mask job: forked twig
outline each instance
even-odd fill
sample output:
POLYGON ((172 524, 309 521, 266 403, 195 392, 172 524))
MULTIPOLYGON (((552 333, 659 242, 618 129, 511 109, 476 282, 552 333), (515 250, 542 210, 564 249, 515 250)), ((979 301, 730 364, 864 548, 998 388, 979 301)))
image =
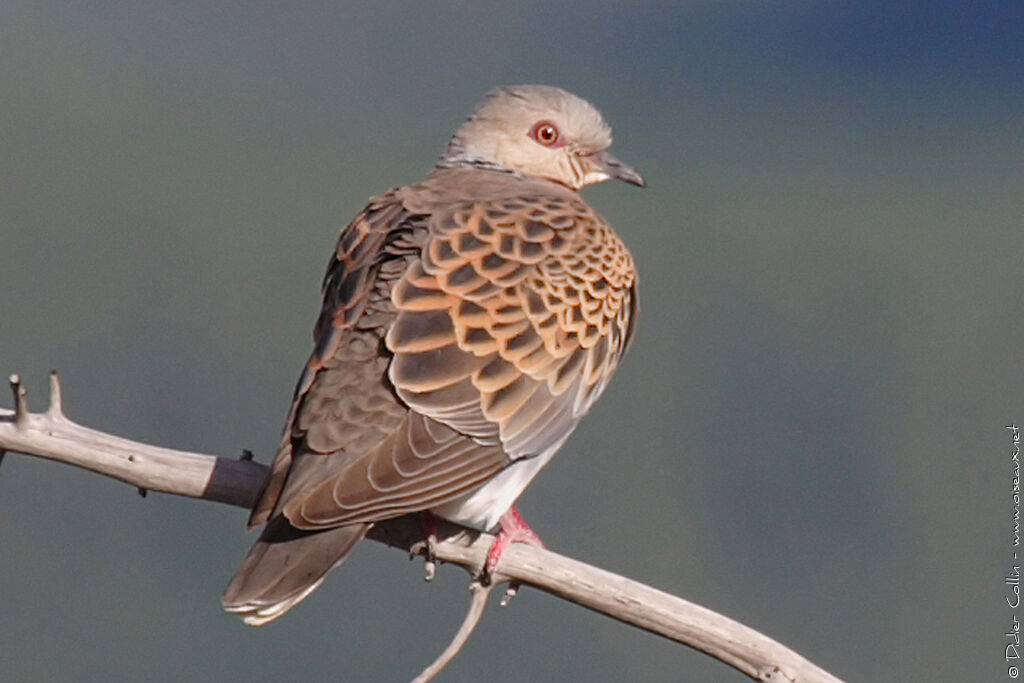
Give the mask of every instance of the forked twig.
POLYGON ((51 370, 49 374, 49 384, 50 392, 48 408, 46 413, 49 418, 53 420, 65 420, 63 409, 62 389, 56 370, 51 370))
POLYGON ((14 423, 18 429, 23 429, 26 427, 29 417, 27 406, 27 393, 18 374, 11 374, 9 377, 9 382, 13 395, 15 409, 14 410, 14 423))

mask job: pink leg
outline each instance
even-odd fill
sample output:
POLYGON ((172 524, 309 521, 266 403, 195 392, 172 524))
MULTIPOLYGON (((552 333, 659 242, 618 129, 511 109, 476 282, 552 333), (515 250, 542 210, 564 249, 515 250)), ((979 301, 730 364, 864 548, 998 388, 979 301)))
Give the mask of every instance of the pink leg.
POLYGON ((526 543, 544 548, 544 544, 536 533, 528 526, 519 513, 513 505, 500 519, 501 528, 488 554, 484 569, 485 577, 493 574, 503 553, 511 543, 526 543))

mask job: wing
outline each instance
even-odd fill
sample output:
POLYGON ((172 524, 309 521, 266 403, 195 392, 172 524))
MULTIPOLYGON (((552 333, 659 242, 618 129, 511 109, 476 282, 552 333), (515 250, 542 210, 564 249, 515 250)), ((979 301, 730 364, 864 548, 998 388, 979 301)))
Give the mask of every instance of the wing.
POLYGON ((351 523, 366 523, 432 507, 479 485, 508 464, 508 458, 496 443, 479 443, 434 420, 415 414, 397 397, 386 375, 392 356, 383 341, 397 314, 390 298, 394 284, 420 256, 428 233, 428 216, 409 211, 397 191, 377 197, 342 233, 324 281, 324 304, 315 329, 315 348, 298 382, 283 439, 262 494, 249 522, 256 526, 281 511, 295 529, 311 530, 351 523))
POLYGON ((577 197, 540 194, 487 202, 468 202, 433 216, 425 249, 398 283, 391 298, 398 314, 386 338, 388 348, 395 354, 388 373, 399 397, 414 410, 484 443, 498 442, 511 460, 539 455, 562 443, 605 388, 629 342, 636 305, 635 272, 629 251, 606 223, 577 197))
POLYGON ((425 236, 424 217, 406 210, 396 190, 375 197, 341 233, 323 282, 323 307, 314 330, 315 348, 297 383, 280 446, 264 488, 249 520, 250 528, 266 521, 278 507, 285 492, 290 496, 343 465, 356 454, 364 453, 397 429, 407 411, 381 381, 391 356, 382 350, 381 340, 394 316, 389 303, 390 288, 421 249, 425 236))
POLYGON ((478 487, 516 459, 545 453, 564 441, 607 384, 629 340, 636 299, 632 258, 613 231, 580 200, 540 195, 509 200, 468 202, 416 219, 381 212, 391 226, 425 220, 426 227, 402 238, 374 236, 373 211, 358 218, 341 236, 337 257, 326 280, 325 307, 317 326, 317 348, 298 386, 286 439, 275 463, 263 510, 281 509, 296 528, 311 529, 376 521, 446 503, 478 487), (359 266, 359 245, 375 243, 366 253, 390 252, 396 265, 359 266), (365 238, 349 237, 353 229, 365 238))

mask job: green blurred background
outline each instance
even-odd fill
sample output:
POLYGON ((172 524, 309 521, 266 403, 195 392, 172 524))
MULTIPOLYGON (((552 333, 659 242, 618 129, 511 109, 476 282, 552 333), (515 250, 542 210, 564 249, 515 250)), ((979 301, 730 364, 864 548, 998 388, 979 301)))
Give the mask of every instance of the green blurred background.
MULTIPOLYGON (((249 447, 266 463, 277 441, 295 379, 309 351, 322 271, 338 232, 372 193, 421 178, 482 94, 499 83, 558 84, 595 102, 616 129, 616 153, 646 173, 649 189, 607 184, 584 192, 630 244, 639 265, 643 306, 636 343, 602 402, 521 501, 522 512, 553 549, 691 599, 761 630, 849 681, 992 681, 1007 678, 1003 653, 1011 617, 1002 580, 1012 560, 1009 422, 1023 423, 1024 5, 1020 2, 810 2, 378 3, 161 2, 47 3, 4 0, 0 16, 0 373, 22 373, 34 408, 45 406, 46 370, 60 370, 71 419, 149 443, 232 456, 249 447)), ((4 681, 408 680, 443 649, 466 607, 466 574, 449 566, 424 585, 421 564, 368 542, 310 599, 274 625, 252 630, 219 609, 219 594, 250 545, 241 509, 159 495, 141 499, 131 487, 65 466, 10 454, 0 470, 0 673, 4 681)), ((507 610, 495 607, 441 681, 740 681, 746 678, 704 656, 528 589, 507 610)))

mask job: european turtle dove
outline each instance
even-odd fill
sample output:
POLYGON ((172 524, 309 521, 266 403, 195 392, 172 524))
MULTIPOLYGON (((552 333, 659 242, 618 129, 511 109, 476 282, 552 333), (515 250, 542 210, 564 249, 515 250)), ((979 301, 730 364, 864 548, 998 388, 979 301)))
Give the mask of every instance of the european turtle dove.
POLYGON ((311 593, 376 522, 423 510, 481 531, 503 526, 489 566, 495 564, 503 542, 532 536, 511 505, 565 441, 607 385, 631 340, 637 306, 636 274, 630 253, 611 227, 578 196, 579 188, 614 177, 642 187, 643 177, 608 153, 612 132, 597 110, 585 100, 552 86, 512 86, 492 91, 453 136, 438 164, 424 181, 376 196, 342 232, 323 283, 323 307, 315 328, 315 349, 298 382, 281 445, 260 498, 251 515, 250 526, 268 523, 223 596, 224 607, 256 625, 275 619, 311 593))

